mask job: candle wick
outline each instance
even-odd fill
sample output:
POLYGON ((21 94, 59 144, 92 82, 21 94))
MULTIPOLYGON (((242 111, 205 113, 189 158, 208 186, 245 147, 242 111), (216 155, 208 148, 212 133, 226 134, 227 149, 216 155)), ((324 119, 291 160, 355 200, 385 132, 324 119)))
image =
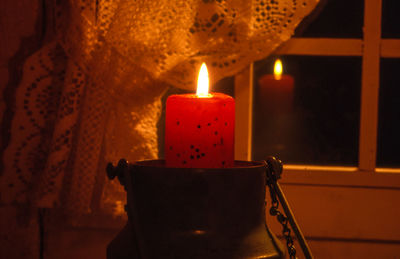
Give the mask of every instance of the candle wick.
POLYGON ((209 93, 199 93, 197 94, 196 92, 196 96, 200 98, 203 98, 212 97, 213 95, 209 93))

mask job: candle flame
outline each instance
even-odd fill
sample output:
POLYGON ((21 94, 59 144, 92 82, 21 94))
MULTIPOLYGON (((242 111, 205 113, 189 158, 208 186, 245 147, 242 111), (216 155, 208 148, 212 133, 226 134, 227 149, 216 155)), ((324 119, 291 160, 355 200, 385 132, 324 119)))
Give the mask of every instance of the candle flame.
POLYGON ((197 86, 197 90, 196 95, 199 97, 206 97, 210 96, 209 91, 209 80, 208 71, 205 63, 203 62, 200 69, 198 77, 197 86))
POLYGON ((282 76, 282 63, 280 59, 278 59, 275 61, 274 68, 274 77, 276 80, 280 80, 282 76))

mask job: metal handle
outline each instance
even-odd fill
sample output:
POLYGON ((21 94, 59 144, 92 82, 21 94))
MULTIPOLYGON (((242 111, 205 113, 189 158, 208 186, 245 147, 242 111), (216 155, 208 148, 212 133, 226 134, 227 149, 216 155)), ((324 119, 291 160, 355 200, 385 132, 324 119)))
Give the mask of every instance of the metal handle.
MULTIPOLYGON (((267 184, 270 189, 271 198, 276 201, 275 194, 281 203, 283 209, 295 235, 298 239, 300 245, 305 257, 308 259, 312 259, 313 257, 311 251, 303 234, 296 220, 292 211, 282 190, 278 182, 281 177, 282 171, 283 169, 282 162, 274 157, 271 156, 267 158, 266 162, 267 184)), ((290 230, 288 234, 290 235, 290 230)), ((289 249, 289 253, 291 252, 289 249)))
POLYGON ((137 216, 134 209, 135 205, 133 194, 132 179, 128 161, 124 159, 120 159, 117 166, 113 166, 113 163, 108 163, 106 169, 107 175, 111 180, 117 177, 120 182, 124 187, 127 193, 127 200, 128 204, 125 207, 125 211, 127 212, 130 223, 132 234, 133 232, 133 242, 135 254, 134 258, 145 258, 143 255, 143 251, 140 250, 140 244, 142 241, 139 236, 138 230, 139 226, 137 223, 137 216))

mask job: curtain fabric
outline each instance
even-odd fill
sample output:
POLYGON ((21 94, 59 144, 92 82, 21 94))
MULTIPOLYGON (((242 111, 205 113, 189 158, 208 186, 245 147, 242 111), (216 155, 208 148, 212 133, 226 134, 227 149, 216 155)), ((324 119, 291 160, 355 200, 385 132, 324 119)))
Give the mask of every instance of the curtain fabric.
POLYGON ((161 96, 169 85, 194 90, 199 66, 205 61, 209 67, 211 83, 235 74, 253 62, 267 56, 282 43, 290 38, 299 22, 315 8, 318 0, 142 0, 135 1, 118 0, 47 0, 46 4, 51 7, 49 14, 54 21, 49 32, 55 35, 42 48, 27 59, 24 65, 22 80, 16 91, 14 115, 10 131, 11 135, 9 144, 3 155, 4 170, 0 182, 0 197, 4 204, 28 204, 35 207, 60 208, 73 219, 96 212, 118 215, 124 214, 121 204, 125 203, 125 193, 119 184, 106 180, 105 167, 107 161, 116 163, 121 157, 131 161, 157 158, 157 123, 161 110, 161 96))

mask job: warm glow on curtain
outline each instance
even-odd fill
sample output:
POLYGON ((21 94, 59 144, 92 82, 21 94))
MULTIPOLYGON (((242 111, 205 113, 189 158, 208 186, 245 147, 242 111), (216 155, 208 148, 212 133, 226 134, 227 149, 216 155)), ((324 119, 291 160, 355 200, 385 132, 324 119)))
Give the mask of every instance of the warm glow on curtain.
POLYGON ((4 203, 31 203, 41 207, 63 207, 73 216, 86 214, 99 210, 111 213, 121 213, 118 206, 125 195, 117 184, 105 180, 105 163, 110 160, 114 162, 123 157, 132 160, 157 158, 157 122, 161 107, 160 98, 168 85, 195 90, 198 70, 202 62, 206 62, 213 81, 235 74, 252 62, 266 57, 279 45, 290 38, 297 24, 316 7, 318 0, 235 0, 205 1, 196 0, 118 1, 73 0, 53 1, 44 1, 52 8, 56 18, 49 34, 54 34, 51 40, 26 61, 22 80, 16 92, 15 111, 12 123, 10 142, 4 154, 4 170, 1 181, 1 197, 4 203))

